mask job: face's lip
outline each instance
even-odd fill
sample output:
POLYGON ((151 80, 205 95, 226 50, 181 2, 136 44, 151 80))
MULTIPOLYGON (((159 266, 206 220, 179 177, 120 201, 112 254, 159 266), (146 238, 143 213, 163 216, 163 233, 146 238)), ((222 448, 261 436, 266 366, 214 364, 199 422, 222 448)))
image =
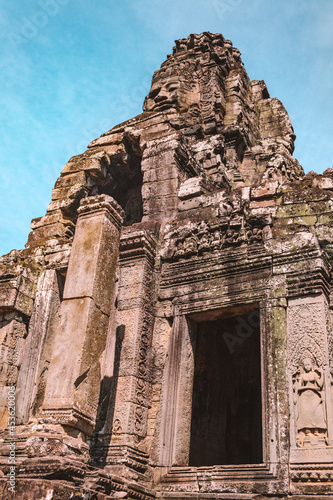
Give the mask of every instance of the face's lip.
POLYGON ((160 102, 154 104, 151 108, 152 111, 163 111, 170 108, 171 107, 176 107, 176 100, 171 100, 167 99, 169 100, 164 100, 160 102))

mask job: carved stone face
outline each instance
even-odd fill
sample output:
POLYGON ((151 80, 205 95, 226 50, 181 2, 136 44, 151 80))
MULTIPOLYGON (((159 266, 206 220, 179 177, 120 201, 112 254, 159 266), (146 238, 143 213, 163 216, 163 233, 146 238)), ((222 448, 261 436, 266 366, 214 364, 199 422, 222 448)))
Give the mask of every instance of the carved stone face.
POLYGON ((170 109, 175 109, 180 112, 187 112, 191 106, 195 104, 199 104, 200 98, 199 90, 197 84, 188 84, 181 80, 176 76, 172 76, 164 80, 158 80, 153 83, 149 93, 145 100, 144 107, 143 106, 144 111, 164 111, 170 109))
POLYGON ((313 367, 312 364, 312 362, 310 358, 305 358, 303 362, 303 366, 306 373, 307 371, 307 373, 311 371, 313 367))

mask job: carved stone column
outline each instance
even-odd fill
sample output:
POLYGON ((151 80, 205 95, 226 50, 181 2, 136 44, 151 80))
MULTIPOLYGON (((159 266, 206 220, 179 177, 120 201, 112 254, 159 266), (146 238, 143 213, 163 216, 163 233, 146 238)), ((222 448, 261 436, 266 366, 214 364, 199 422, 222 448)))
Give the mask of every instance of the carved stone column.
POLYGON ((42 415, 47 422, 69 426, 89 436, 92 432, 96 416, 101 378, 101 357, 105 348, 111 303, 115 280, 119 246, 119 231, 123 216, 122 208, 109 196, 103 195, 84 199, 81 204, 66 280, 63 299, 60 309, 61 320, 58 335, 54 342, 52 355, 46 387, 42 415))
POLYGON ((0 400, 0 430, 8 428, 8 394, 9 388, 16 385, 18 375, 21 362, 23 357, 25 338, 27 334, 27 328, 24 321, 25 317, 21 315, 18 311, 0 311, 0 400))
POLYGON ((0 429, 6 429, 8 422, 8 415, 7 408, 9 387, 16 385, 24 351, 27 334, 27 324, 30 317, 33 305, 35 282, 36 278, 33 272, 29 270, 24 270, 20 276, 5 275, 1 276, 0 281, 0 429))
MULTIPOLYGON (((0 283, 0 439, 0 463, 4 468, 8 467, 8 456, 10 453, 10 445, 14 436, 16 440, 16 428, 9 430, 9 425, 16 425, 17 422, 15 418, 9 419, 9 415, 16 414, 17 405, 13 406, 17 395, 13 388, 17 385, 17 381, 24 356, 27 333, 27 324, 32 312, 37 272, 24 269, 22 274, 16 276, 8 275, 1 276, 0 283), (11 393, 11 402, 8 397, 11 393)), ((19 460, 20 444, 17 440, 16 445, 16 449, 17 463, 19 460)))
MULTIPOLYGON (((38 372, 42 350, 49 330, 50 324, 57 316, 60 302, 57 274, 55 270, 51 269, 43 272, 38 281, 36 294, 32 316, 29 325, 29 332, 26 342, 24 355, 18 379, 17 386, 16 400, 17 412, 16 425, 28 423, 28 421, 33 400, 36 393, 37 381, 38 372)), ((41 370, 47 371, 44 366, 41 370)))
POLYGON ((107 456, 106 461, 113 472, 130 475, 145 472, 148 456, 143 443, 147 433, 147 421, 148 409, 151 404, 151 341, 153 324, 154 284, 153 270, 154 264, 155 242, 146 232, 140 231, 123 232, 120 243, 120 253, 117 325, 113 334, 116 338, 114 370, 114 396, 110 399, 110 403, 103 432, 104 436, 111 436, 111 441, 107 448, 107 456), (129 473, 127 468, 132 469, 129 473))
POLYGON ((262 369, 263 387, 262 402, 265 410, 263 416, 263 458, 270 466, 279 479, 281 492, 288 488, 289 479, 288 474, 289 445, 288 434, 289 419, 288 396, 288 382, 286 372, 286 368, 287 304, 284 296, 285 290, 284 278, 276 276, 271 280, 271 288, 267 297, 263 300, 261 309, 263 342, 262 369))
POLYGON ((156 444, 156 450, 157 462, 160 467, 169 467, 173 465, 181 465, 185 466, 188 464, 190 443, 190 433, 192 402, 192 390, 194 371, 193 335, 191 335, 191 330, 190 325, 185 315, 177 315, 174 319, 170 336, 167 356, 166 360, 159 433, 159 438, 156 444))

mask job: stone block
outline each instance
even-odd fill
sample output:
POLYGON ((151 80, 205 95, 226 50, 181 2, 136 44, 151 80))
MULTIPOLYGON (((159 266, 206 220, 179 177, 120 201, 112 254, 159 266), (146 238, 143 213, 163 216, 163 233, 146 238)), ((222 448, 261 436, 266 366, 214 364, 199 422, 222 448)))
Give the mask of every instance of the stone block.
POLYGON ((61 315, 59 331, 50 364, 43 408, 56 411, 60 409, 73 407, 89 417, 94 418, 97 408, 99 394, 97 389, 100 383, 101 368, 99 359, 105 347, 106 334, 109 318, 98 309, 90 297, 77 299, 64 300, 61 305, 60 315, 61 315))
POLYGON ((200 207, 203 203, 203 199, 200 195, 200 197, 184 200, 179 202, 178 207, 179 211, 183 211, 192 210, 200 207))
POLYGON ((37 218, 32 220, 30 226, 32 230, 43 227, 50 224, 63 223, 69 222, 68 220, 64 219, 63 215, 60 209, 59 209, 49 213, 48 213, 43 217, 37 218))
POLYGON ((170 196, 174 196, 177 194, 178 180, 176 179, 167 179, 159 181, 153 182, 143 184, 142 189, 142 199, 150 199, 156 196, 160 196, 161 193, 163 193, 163 196, 169 197, 170 196))
POLYGON ((264 186, 259 186, 261 187, 251 189, 251 199, 256 200, 264 198, 270 198, 274 196, 276 194, 278 186, 278 182, 271 182, 273 183, 268 183, 264 186))
POLYGON ((57 238, 66 237, 66 225, 60 222, 50 224, 34 229, 29 235, 28 241, 27 245, 35 245, 40 240, 42 241, 51 238, 57 238))
POLYGON ((324 177, 318 177, 313 180, 313 185, 320 188, 321 189, 326 189, 333 190, 333 179, 330 177, 326 177, 322 176, 324 177))
POLYGON ((185 180, 180 186, 178 192, 178 198, 183 201, 192 198, 197 197, 205 193, 206 191, 204 184, 204 181, 202 177, 196 177, 185 180))
POLYGON ((28 279, 22 276, 10 279, 4 279, 0 281, 0 309, 14 309, 27 315, 30 316, 32 307, 35 290, 35 285, 28 279))
POLYGON ((121 143, 123 139, 124 135, 123 133, 116 133, 112 132, 114 133, 109 133, 103 134, 100 138, 96 139, 89 144, 88 147, 91 148, 98 146, 114 144, 117 145, 121 143))
POLYGON ((102 162, 105 155, 105 151, 100 151, 94 153, 90 152, 85 154, 76 156, 71 158, 64 168, 61 173, 62 177, 63 175, 76 173, 82 171, 98 174, 102 172, 102 162))
POLYGON ((55 189, 64 188, 69 188, 76 184, 85 184, 86 180, 86 175, 84 171, 81 171, 70 174, 61 175, 57 180, 54 187, 55 189))
POLYGON ((146 199, 143 200, 143 211, 144 217, 151 218, 155 217, 156 222, 161 218, 166 219, 171 217, 177 212, 178 206, 178 199, 177 195, 173 196, 172 195, 166 196, 157 196, 146 199))
POLYGON ((77 223, 75 238, 71 254, 68 271, 68 277, 66 281, 64 292, 64 299, 68 299, 80 297, 91 297, 98 307, 102 309, 105 314, 109 314, 110 307, 111 293, 114 283, 110 276, 114 275, 118 252, 119 238, 119 232, 112 221, 107 216, 106 211, 102 211, 92 215, 88 214, 80 217, 77 223))
POLYGON ((144 171, 143 180, 143 184, 147 184, 151 182, 164 181, 171 179, 178 179, 179 173, 178 169, 177 169, 176 165, 165 165, 163 166, 157 167, 153 169, 144 171))

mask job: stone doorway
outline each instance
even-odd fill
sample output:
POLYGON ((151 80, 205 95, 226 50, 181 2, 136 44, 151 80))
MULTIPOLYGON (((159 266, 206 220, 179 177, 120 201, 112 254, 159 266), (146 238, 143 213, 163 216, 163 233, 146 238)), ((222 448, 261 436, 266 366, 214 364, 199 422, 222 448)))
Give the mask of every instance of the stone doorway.
POLYGON ((261 348, 259 320, 259 311, 253 311, 249 314, 196 323, 195 347, 190 441, 189 466, 196 466, 258 464, 263 462, 261 380, 261 348))

